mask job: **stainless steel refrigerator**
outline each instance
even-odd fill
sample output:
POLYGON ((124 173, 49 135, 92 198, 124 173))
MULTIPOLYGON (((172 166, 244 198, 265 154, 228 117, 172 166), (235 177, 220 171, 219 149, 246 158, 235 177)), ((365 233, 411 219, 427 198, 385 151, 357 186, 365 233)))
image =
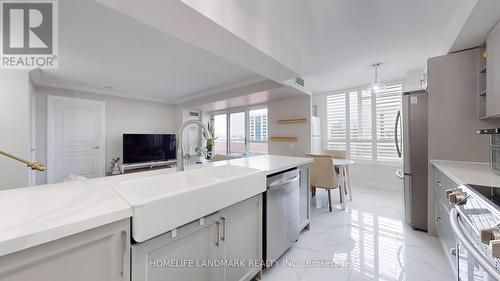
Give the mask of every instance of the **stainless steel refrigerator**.
POLYGON ((406 222, 415 229, 427 231, 427 210, 428 156, 428 93, 422 89, 418 91, 406 92, 402 96, 403 101, 402 112, 398 112, 395 127, 399 132, 396 132, 395 143, 399 157, 403 157, 403 168, 397 171, 396 175, 404 181, 404 214, 406 222))

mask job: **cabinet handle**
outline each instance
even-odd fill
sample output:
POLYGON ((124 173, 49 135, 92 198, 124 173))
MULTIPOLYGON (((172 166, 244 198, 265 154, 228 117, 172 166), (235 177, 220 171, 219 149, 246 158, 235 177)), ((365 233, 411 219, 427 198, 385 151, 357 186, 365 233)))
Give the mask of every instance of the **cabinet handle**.
POLYGON ((456 248, 450 248, 449 251, 450 255, 455 256, 457 256, 457 252, 456 248))
POLYGON ((222 223, 222 235, 221 240, 224 241, 225 241, 226 237, 226 219, 225 217, 221 217, 222 223))
POLYGON ((215 244, 218 248, 220 244, 220 222, 218 221, 216 222, 217 230, 217 236, 216 234, 217 239, 215 243, 215 244))
POLYGON ((124 273, 126 261, 126 256, 127 248, 126 250, 127 244, 127 233, 124 231, 121 232, 122 246, 122 257, 121 272, 122 280, 124 276, 124 273))

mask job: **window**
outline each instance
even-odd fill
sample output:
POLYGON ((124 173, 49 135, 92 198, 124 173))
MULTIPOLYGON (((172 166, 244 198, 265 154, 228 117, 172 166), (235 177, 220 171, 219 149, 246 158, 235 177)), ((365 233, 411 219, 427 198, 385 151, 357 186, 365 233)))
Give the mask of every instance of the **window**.
POLYGON ((253 153, 257 153, 266 154, 268 151, 268 147, 267 140, 268 136, 267 107, 262 109, 250 110, 249 113, 249 152, 253 153))
POLYGON ((401 110, 402 96, 402 84, 387 85, 386 90, 376 94, 366 89, 347 91, 327 96, 327 143, 329 149, 346 149, 351 159, 386 161, 398 161, 398 157, 396 151, 394 143, 394 124, 396 116, 398 110, 401 110))
POLYGON ((268 135, 267 108, 261 108, 231 113, 217 114, 212 116, 216 138, 215 153, 220 154, 241 154, 249 152, 251 153, 266 154, 268 151, 267 139, 268 135))
MULTIPOLYGON (((393 161, 398 159, 397 153, 395 147, 394 140, 395 128, 394 124, 397 116, 397 111, 401 110, 402 102, 402 85, 394 85, 396 86, 389 87, 382 93, 376 95, 376 136, 377 158, 379 160, 393 161)), ((400 139, 399 135, 397 139, 400 139)))
POLYGON ((233 113, 229 114, 230 118, 230 131, 229 129, 230 135, 230 154, 242 154, 246 152, 246 136, 245 119, 246 112, 239 112, 237 113, 233 113))
POLYGON ((227 154, 227 118, 226 114, 221 114, 219 115, 214 115, 212 118, 214 124, 215 138, 216 136, 214 151, 217 154, 227 154))

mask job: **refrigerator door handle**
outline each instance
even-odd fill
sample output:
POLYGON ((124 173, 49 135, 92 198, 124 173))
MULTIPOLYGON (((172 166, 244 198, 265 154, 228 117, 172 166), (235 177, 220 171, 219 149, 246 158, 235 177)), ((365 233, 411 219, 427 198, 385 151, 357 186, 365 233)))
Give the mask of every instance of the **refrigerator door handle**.
POLYGON ((402 170, 400 169, 395 172, 396 177, 400 179, 404 179, 404 175, 402 170))
POLYGON ((399 123, 401 119, 401 113, 398 109, 395 124, 395 130, 394 128, 395 136, 395 144, 397 152, 399 158, 401 158, 402 154, 399 145, 398 135, 399 123))

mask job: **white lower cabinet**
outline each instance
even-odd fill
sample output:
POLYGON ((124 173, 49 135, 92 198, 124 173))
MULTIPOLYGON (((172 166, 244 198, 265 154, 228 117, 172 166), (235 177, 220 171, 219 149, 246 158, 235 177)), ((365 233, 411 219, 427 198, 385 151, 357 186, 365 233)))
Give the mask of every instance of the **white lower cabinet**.
POLYGON ((310 219, 310 182, 309 175, 310 165, 303 165, 298 167, 299 171, 300 182, 299 201, 299 233, 305 228, 309 229, 310 219))
POLYGON ((176 233, 170 232, 144 242, 132 246, 132 281, 164 281, 171 280, 210 281, 223 280, 224 271, 220 268, 203 266, 199 263, 220 259, 224 256, 224 250, 220 238, 220 231, 221 223, 219 218, 219 214, 214 214, 181 227, 176 230, 176 233))
POLYGON ((257 261, 262 259, 262 195, 258 195, 224 209, 216 213, 190 223, 170 232, 144 242, 132 245, 132 281, 184 280, 197 281, 239 281, 250 280, 261 271, 257 261), (254 266, 248 261, 254 261, 254 266))
POLYGON ((0 281, 18 281, 39 280, 62 281, 125 281, 130 280, 130 220, 126 219, 70 236, 0 257, 0 281))
POLYGON ((260 261, 262 260, 262 239, 263 235, 262 224, 263 215, 262 200, 262 195, 259 195, 229 207, 221 211, 223 242, 225 246, 225 260, 232 262, 238 262, 239 266, 234 264, 225 268, 225 281, 241 281, 250 280, 261 271, 260 261))

